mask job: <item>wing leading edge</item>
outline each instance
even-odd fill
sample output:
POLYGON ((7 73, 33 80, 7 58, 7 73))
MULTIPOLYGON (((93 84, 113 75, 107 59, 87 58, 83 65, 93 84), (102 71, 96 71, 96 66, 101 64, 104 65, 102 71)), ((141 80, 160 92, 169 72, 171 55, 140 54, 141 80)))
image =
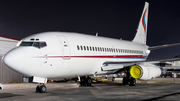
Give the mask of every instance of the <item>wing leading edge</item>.
POLYGON ((169 44, 156 46, 149 47, 148 50, 152 50, 164 48, 175 46, 176 46, 180 45, 180 43, 175 43, 173 44, 169 44))

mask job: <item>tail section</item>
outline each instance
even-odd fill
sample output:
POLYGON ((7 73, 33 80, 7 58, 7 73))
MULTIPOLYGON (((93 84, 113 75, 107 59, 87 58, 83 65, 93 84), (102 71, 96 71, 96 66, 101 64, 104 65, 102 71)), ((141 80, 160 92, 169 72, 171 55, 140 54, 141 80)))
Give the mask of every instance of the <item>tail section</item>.
POLYGON ((135 42, 137 42, 142 44, 146 44, 147 33, 147 29, 148 17, 149 3, 147 2, 145 2, 145 4, 141 18, 139 24, 136 35, 135 36, 133 40, 135 42))

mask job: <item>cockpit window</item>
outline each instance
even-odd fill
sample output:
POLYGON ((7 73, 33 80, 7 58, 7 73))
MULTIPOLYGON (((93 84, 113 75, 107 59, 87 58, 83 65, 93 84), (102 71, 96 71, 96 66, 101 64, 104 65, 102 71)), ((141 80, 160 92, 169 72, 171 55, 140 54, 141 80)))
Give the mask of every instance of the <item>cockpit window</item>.
POLYGON ((47 46, 45 42, 40 42, 40 47, 43 47, 47 46))
POLYGON ((23 42, 19 45, 22 46, 32 46, 33 44, 33 42, 23 42))
POLYGON ((34 42, 33 45, 35 47, 41 48, 40 47, 39 43, 40 44, 39 42, 34 42))
POLYGON ((25 41, 27 42, 24 41, 23 40, 19 46, 31 46, 39 48, 42 48, 47 46, 46 42, 29 42, 25 41))

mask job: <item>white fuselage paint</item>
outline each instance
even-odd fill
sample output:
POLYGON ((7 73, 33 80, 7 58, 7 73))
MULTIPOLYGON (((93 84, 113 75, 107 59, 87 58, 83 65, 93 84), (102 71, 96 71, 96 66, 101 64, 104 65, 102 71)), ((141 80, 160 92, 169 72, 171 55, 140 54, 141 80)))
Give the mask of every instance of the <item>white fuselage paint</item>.
POLYGON ((39 41, 43 41, 46 42, 47 46, 40 49, 32 46, 18 46, 7 53, 7 58, 9 54, 15 54, 12 59, 15 59, 10 61, 13 63, 5 63, 10 60, 8 60, 4 59, 5 64, 9 64, 8 66, 16 71, 21 73, 27 76, 34 76, 48 78, 67 78, 80 76, 84 76, 93 75, 94 73, 99 74, 103 74, 107 73, 106 71, 102 71, 101 68, 104 62, 128 62, 141 61, 146 59, 148 55, 147 50, 148 50, 148 46, 144 44, 140 44, 135 42, 115 39, 89 35, 80 34, 76 33, 56 32, 45 32, 47 33, 42 33, 29 36, 21 40, 22 41, 31 41, 29 40, 33 38, 35 39, 39 39, 39 41), (99 51, 94 51, 90 50, 90 47, 97 47, 104 48, 104 52, 103 50, 99 51), (113 52, 105 51, 105 48, 111 48, 116 50, 113 52), (88 45, 89 50, 81 50, 81 46, 86 46, 86 49, 88 45), (127 52, 119 52, 121 48, 127 52), (79 46, 79 51, 77 47, 77 46, 79 46), (142 51, 138 53, 137 52, 137 51, 142 51), (116 49, 118 49, 117 53, 116 49))

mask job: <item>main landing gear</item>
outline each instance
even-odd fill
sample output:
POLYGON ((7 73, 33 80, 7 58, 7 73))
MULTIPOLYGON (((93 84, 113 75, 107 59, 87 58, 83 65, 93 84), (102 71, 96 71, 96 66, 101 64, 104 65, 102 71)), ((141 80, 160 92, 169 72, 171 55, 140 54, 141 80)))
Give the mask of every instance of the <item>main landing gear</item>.
POLYGON ((123 85, 135 86, 136 84, 136 79, 135 79, 132 77, 128 78, 130 77, 124 77, 123 80, 123 85))
POLYGON ((131 76, 129 72, 127 72, 127 76, 123 78, 123 82, 122 80, 123 85, 135 86, 136 84, 136 79, 132 77, 131 76))
POLYGON ((45 85, 43 84, 41 84, 37 86, 36 89, 37 94, 38 92, 41 93, 45 93, 47 89, 45 85))
POLYGON ((92 82, 92 79, 89 77, 80 77, 80 85, 83 86, 91 86, 92 82))

